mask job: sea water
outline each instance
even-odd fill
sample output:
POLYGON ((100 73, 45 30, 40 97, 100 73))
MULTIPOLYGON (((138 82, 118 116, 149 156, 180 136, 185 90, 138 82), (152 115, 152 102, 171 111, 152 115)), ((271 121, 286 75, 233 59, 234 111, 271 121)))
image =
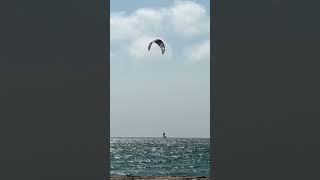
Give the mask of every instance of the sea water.
POLYGON ((210 139, 206 138, 111 138, 110 141, 110 176, 117 176, 130 175, 139 176, 210 176, 210 139))

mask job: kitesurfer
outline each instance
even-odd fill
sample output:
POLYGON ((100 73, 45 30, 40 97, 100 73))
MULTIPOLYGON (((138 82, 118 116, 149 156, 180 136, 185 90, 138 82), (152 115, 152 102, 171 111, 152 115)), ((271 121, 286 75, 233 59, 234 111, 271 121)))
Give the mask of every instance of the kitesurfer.
POLYGON ((166 138, 164 131, 163 133, 163 138, 166 138))

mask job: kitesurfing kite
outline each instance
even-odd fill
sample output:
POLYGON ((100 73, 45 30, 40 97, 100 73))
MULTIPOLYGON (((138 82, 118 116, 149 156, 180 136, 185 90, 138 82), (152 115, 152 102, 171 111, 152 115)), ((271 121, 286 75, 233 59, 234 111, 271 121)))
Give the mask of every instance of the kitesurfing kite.
POLYGON ((157 39, 153 41, 149 44, 148 48, 148 52, 149 51, 153 42, 159 45, 162 53, 163 55, 165 51, 165 46, 162 40, 158 39, 157 39))

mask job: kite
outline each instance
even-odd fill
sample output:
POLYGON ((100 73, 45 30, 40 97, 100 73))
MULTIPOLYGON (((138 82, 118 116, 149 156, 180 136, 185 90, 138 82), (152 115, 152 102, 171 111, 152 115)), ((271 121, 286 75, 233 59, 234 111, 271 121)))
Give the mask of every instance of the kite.
POLYGON ((157 39, 153 41, 149 44, 148 48, 148 52, 150 50, 152 43, 155 43, 159 45, 162 53, 163 55, 165 51, 165 46, 162 40, 158 39, 157 39))

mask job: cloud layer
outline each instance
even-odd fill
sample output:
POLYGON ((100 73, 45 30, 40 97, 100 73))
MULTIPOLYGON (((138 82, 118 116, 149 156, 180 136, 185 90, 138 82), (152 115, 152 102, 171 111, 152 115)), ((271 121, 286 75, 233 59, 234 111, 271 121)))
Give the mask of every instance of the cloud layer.
POLYGON ((110 30, 111 48, 112 56, 116 59, 131 59, 136 61, 140 61, 148 59, 157 59, 162 56, 162 59, 170 60, 179 57, 182 55, 193 62, 197 62, 201 60, 209 60, 210 48, 209 34, 210 32, 210 19, 209 14, 203 6, 193 1, 182 1, 174 1, 171 6, 154 9, 150 8, 141 8, 129 14, 125 12, 112 12, 110 19, 110 30), (147 47, 150 42, 157 38, 162 39, 166 45, 165 57, 161 55, 160 48, 154 44, 149 53, 147 51, 147 47), (175 49, 173 53, 172 49, 174 45, 175 49))

